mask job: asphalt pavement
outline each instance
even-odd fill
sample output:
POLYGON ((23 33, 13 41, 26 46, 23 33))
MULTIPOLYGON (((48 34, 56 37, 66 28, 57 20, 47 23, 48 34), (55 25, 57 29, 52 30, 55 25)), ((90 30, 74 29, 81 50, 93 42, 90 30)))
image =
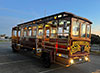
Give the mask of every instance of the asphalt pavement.
POLYGON ((50 68, 45 68, 43 67, 39 58, 34 57, 32 53, 30 52, 22 51, 18 53, 13 53, 11 47, 9 46, 11 46, 10 42, 0 42, 0 73, 100 73, 100 54, 99 56, 97 55, 90 55, 90 57, 91 61, 86 63, 78 64, 72 66, 68 68, 61 66, 57 64, 52 64, 50 68))

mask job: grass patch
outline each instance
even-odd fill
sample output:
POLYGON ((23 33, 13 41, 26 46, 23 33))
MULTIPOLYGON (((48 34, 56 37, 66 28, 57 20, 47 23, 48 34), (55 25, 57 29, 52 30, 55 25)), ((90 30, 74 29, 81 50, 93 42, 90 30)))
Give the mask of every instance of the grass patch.
POLYGON ((0 40, 0 42, 9 42, 9 40, 0 40))
POLYGON ((91 53, 98 54, 100 55, 100 51, 91 51, 91 53))

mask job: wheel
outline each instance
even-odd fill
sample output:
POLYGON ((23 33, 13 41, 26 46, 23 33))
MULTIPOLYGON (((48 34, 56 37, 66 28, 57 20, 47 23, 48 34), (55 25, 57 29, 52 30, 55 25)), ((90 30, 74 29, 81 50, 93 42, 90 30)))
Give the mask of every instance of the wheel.
POLYGON ((12 46, 12 51, 15 52, 19 52, 20 50, 20 48, 15 45, 17 44, 13 45, 12 46))
POLYGON ((50 59, 50 55, 48 53, 44 53, 42 56, 42 59, 43 65, 45 68, 49 68, 51 65, 50 59))

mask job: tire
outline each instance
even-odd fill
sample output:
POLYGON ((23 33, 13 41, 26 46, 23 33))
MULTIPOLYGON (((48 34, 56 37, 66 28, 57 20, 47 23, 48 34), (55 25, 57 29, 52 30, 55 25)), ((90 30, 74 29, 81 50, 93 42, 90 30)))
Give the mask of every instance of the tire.
POLYGON ((48 53, 44 53, 42 56, 42 61, 43 65, 45 68, 49 68, 51 66, 50 55, 48 53))
POLYGON ((20 49, 17 49, 16 43, 15 45, 12 45, 12 50, 15 54, 16 53, 20 51, 20 49))

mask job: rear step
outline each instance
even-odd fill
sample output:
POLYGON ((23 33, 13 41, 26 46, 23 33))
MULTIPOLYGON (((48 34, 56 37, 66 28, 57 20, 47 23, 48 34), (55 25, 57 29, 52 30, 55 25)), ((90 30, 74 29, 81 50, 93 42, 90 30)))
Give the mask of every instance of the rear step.
POLYGON ((55 63, 60 65, 64 67, 70 67, 70 65, 63 64, 59 62, 55 62, 55 63))

